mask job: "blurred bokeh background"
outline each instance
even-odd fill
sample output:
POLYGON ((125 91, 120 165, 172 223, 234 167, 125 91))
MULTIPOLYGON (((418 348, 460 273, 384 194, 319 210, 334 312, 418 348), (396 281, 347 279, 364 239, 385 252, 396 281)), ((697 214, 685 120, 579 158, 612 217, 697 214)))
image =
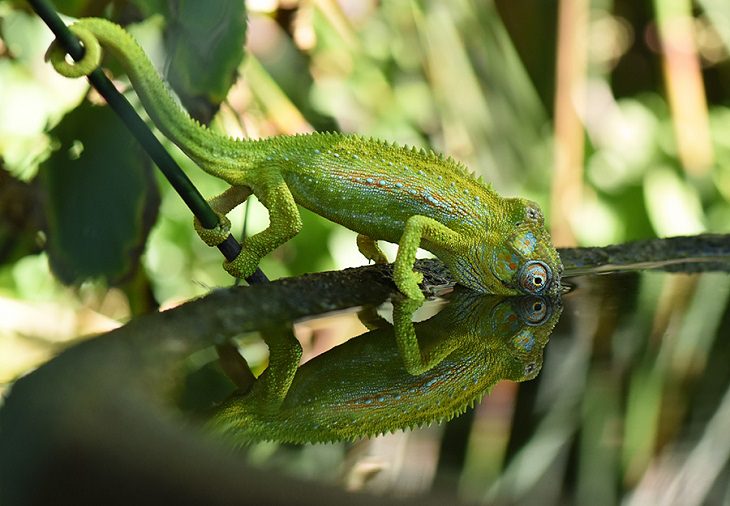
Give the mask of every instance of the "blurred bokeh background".
MULTIPOLYGON (((227 134, 252 138, 324 130, 350 132, 432 149, 460 159, 504 195, 523 195, 540 203, 548 216, 556 246, 603 245, 641 238, 730 231, 730 3, 725 0, 498 0, 400 1, 348 0, 250 0, 245 3, 248 18, 245 56, 241 49, 244 13, 241 2, 212 2, 201 12, 170 11, 166 2, 66 0, 56 4, 68 16, 103 15, 128 25, 193 113, 227 134), (196 33, 195 22, 217 26, 232 37, 200 55, 187 56, 186 42, 207 41, 211 32, 196 33), (219 73, 213 84, 195 82, 207 69, 219 73)), ((167 307, 230 283, 217 250, 206 248, 194 233, 189 212, 129 140, 121 141, 117 119, 86 102, 100 103, 84 82, 57 77, 43 57, 52 35, 22 1, 0 1, 0 391, 80 336, 101 332, 158 307, 167 307), (131 222, 123 237, 107 237, 131 222), (62 172, 74 160, 87 164, 62 172), (90 125, 98 138, 87 137, 90 125)), ((271 278, 365 264, 355 246, 355 235, 304 211, 304 232, 263 260, 262 268, 271 278)), ((232 214, 236 229, 253 233, 267 226, 266 211, 254 203, 232 214)), ((222 192, 224 185, 201 173, 170 146, 204 196, 222 192)))

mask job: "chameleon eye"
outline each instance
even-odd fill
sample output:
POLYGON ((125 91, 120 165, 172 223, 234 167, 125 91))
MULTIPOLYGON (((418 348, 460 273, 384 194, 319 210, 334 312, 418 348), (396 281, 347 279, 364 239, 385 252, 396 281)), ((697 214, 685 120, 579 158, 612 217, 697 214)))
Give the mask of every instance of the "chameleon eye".
POLYGON ((531 294, 538 294, 544 291, 550 284, 552 276, 550 269, 545 263, 538 261, 530 261, 521 268, 518 274, 518 283, 520 288, 525 292, 531 294))
POLYGON ((520 303, 518 311, 523 321, 529 325, 540 325, 548 319, 550 312, 550 308, 546 301, 541 298, 535 297, 525 297, 520 303))

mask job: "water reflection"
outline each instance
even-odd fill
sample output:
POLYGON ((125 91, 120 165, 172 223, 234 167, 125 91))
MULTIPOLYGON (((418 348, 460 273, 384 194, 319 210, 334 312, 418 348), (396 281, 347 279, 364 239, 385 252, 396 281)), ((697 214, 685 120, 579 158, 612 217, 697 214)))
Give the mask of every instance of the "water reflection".
MULTIPOLYGON (((542 366, 543 349, 562 311, 560 301, 534 296, 514 297, 484 296, 465 290, 458 290, 449 295, 441 311, 426 321, 413 323, 412 316, 418 304, 406 301, 394 303, 392 325, 368 312, 362 317, 373 329, 300 365, 301 347, 290 330, 262 332, 270 351, 269 366, 245 393, 232 397, 219 406, 211 422, 214 427, 239 441, 270 440, 303 443, 354 439, 453 418, 482 397, 500 380, 522 381, 534 378, 542 366)), ((239 385, 252 376, 247 371, 239 385)))

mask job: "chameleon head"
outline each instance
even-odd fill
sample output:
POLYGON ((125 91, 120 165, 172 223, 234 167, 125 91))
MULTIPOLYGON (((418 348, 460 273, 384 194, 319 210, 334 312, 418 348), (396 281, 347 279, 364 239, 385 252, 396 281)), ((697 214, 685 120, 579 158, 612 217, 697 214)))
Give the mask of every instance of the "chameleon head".
POLYGON ((532 295, 550 294, 555 295, 560 291, 560 279, 563 268, 559 257, 551 242, 550 236, 545 228, 543 215, 538 205, 526 199, 512 198, 505 201, 507 210, 506 217, 502 225, 504 228, 501 235, 504 239, 495 246, 489 259, 491 273, 507 290, 532 295))

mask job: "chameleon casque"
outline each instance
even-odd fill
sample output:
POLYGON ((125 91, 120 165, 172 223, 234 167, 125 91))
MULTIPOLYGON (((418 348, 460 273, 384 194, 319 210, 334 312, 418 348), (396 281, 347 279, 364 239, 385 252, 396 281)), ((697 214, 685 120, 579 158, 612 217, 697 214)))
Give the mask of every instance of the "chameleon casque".
POLYGON ((524 381, 534 378, 541 369, 543 349, 562 311, 559 298, 532 296, 509 297, 479 294, 465 289, 456 289, 439 313, 424 322, 413 323, 410 316, 420 302, 406 299, 394 302, 393 325, 380 321, 374 330, 353 338, 299 366, 302 349, 289 328, 280 332, 262 331, 271 354, 268 367, 246 392, 231 397, 215 408, 208 422, 210 429, 238 443, 266 440, 296 443, 314 443, 356 439, 451 419, 479 401, 500 380, 524 381))
POLYGON ((90 74, 101 62, 103 47, 121 62, 146 111, 159 129, 207 173, 227 181, 232 187, 209 203, 221 217, 221 226, 209 231, 196 224, 198 233, 208 245, 217 245, 227 237, 230 224, 224 216, 253 193, 269 211, 270 227, 242 241, 239 257, 223 265, 234 276, 247 277, 254 272, 262 257, 297 234, 302 226, 297 204, 358 233, 358 248, 369 259, 382 264, 388 261, 377 245, 377 239, 399 244, 392 276, 399 290, 409 298, 421 301, 424 297, 418 285, 423 276, 412 269, 417 249, 422 246, 442 260, 459 283, 477 291, 498 294, 557 294, 563 267, 546 229, 541 211, 536 203, 520 198, 502 198, 458 162, 436 154, 353 135, 319 133, 252 140, 233 139, 218 134, 193 120, 180 106, 137 42, 121 27, 104 19, 84 18, 70 27, 86 48, 81 62, 69 63, 57 44, 52 45, 48 54, 55 69, 66 77, 79 77, 90 74))

